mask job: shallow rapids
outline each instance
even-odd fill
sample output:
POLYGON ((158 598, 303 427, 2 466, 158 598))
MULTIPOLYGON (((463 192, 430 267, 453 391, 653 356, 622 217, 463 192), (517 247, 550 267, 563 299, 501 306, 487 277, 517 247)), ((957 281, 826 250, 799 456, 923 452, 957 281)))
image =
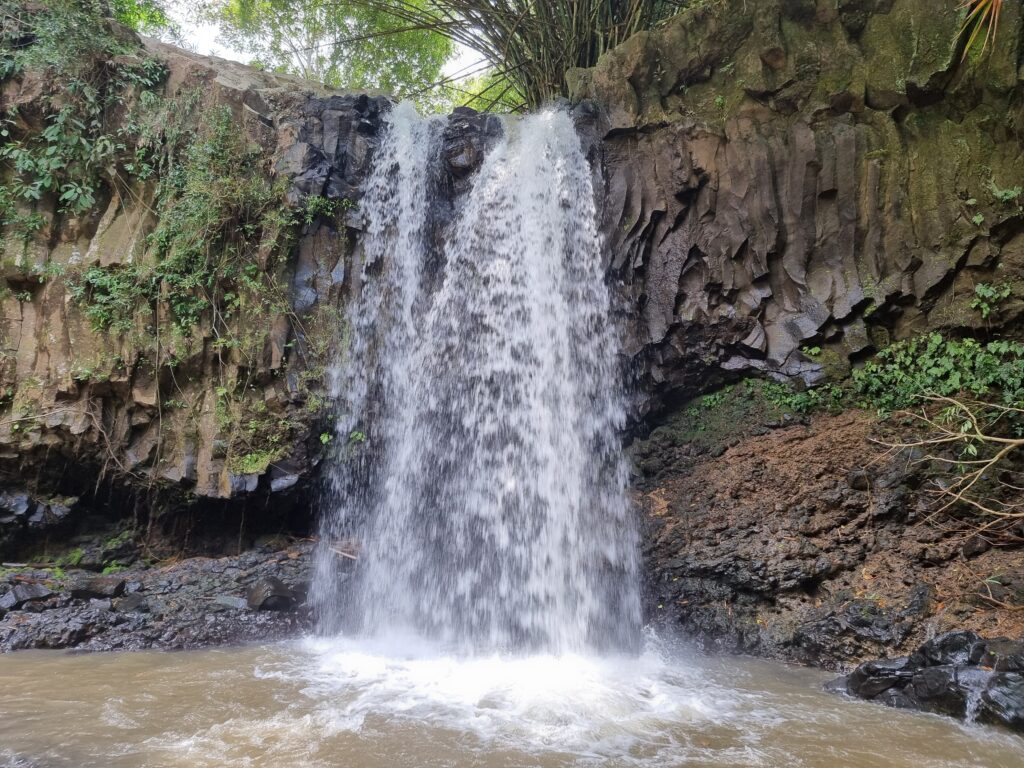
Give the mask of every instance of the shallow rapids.
POLYGON ((28 652, 7 656, 0 665, 0 766, 37 766, 41 768, 263 766, 270 768, 349 766, 372 768, 618 766, 688 766, 712 768, 1020 768, 1024 739, 993 729, 841 699, 820 689, 828 674, 746 659, 708 659, 647 645, 642 655, 627 657, 543 656, 457 660, 409 638, 391 637, 370 644, 345 641, 314 641, 207 652, 86 655, 28 652))

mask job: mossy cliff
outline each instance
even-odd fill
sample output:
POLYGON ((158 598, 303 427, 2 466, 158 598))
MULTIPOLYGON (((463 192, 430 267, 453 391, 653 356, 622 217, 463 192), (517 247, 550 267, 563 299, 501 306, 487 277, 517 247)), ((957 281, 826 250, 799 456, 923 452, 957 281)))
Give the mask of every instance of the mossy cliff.
POLYGON ((994 333, 1014 328, 1024 308, 1024 107, 1021 4, 1006 3, 996 43, 983 55, 976 49, 964 60, 959 3, 925 0, 720 0, 686 12, 656 31, 639 35, 603 57, 595 68, 568 73, 574 100, 593 99, 603 110, 595 128, 604 167, 603 225, 613 262, 639 309, 633 318, 633 349, 654 409, 723 380, 758 371, 814 380, 842 375, 853 362, 889 342, 934 329, 994 333), (996 317, 986 317, 971 306, 977 284, 1009 286, 1010 296, 996 317), (813 359, 801 351, 809 347, 822 349, 813 359))
POLYGON ((68 502, 48 503, 57 494, 98 498, 99 489, 113 489, 117 516, 133 508, 172 507, 200 500, 281 494, 277 512, 285 510, 288 495, 310 477, 327 430, 326 368, 343 333, 340 295, 358 225, 351 210, 369 160, 384 98, 326 93, 309 84, 140 39, 112 21, 91 17, 76 22, 95 26, 73 60, 51 64, 26 58, 49 32, 36 15, 30 25, 5 27, 3 224, 0 266, 0 481, 5 489, 2 540, 12 542, 31 529, 60 523, 68 514, 68 502))

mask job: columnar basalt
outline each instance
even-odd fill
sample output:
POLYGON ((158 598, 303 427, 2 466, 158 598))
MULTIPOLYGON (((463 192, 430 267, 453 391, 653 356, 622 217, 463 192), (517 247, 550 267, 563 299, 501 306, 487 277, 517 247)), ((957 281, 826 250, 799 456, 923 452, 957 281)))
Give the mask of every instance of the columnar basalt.
POLYGON ((600 134, 606 187, 603 221, 612 267, 622 275, 637 309, 632 342, 652 408, 744 374, 763 372, 814 381, 836 375, 889 341, 936 329, 976 330, 1015 325, 1024 307, 1019 297, 994 320, 969 310, 974 284, 995 281, 1024 285, 1024 222, 1019 191, 1024 181, 1022 90, 1020 75, 1020 4, 1007 4, 997 44, 984 56, 963 57, 958 4, 910 0, 852 0, 840 2, 758 2, 756 13, 742 0, 729 0, 682 13, 662 29, 639 35, 603 57, 594 69, 569 72, 574 99, 594 99, 606 112, 600 134), (802 353, 805 346, 823 349, 817 360, 802 353))

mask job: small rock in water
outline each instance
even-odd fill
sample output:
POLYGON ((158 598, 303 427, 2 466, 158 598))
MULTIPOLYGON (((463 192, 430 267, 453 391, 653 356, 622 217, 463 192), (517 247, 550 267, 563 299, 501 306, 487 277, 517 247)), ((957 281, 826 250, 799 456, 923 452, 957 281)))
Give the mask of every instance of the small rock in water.
POLYGON ((247 605, 251 610, 289 611, 295 607, 295 598, 291 590, 279 579, 275 577, 264 577, 255 583, 250 589, 247 596, 247 605))

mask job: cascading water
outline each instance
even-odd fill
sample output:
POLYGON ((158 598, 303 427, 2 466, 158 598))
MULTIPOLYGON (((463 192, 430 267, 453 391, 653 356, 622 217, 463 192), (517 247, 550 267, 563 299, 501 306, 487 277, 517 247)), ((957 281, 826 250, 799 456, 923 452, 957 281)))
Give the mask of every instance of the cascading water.
POLYGON ((624 417, 615 332, 602 264, 589 169, 569 115, 552 110, 507 124, 482 163, 464 203, 438 245, 430 237, 430 188, 437 169, 443 120, 422 120, 406 105, 395 108, 364 195, 362 212, 367 223, 360 291, 349 318, 349 351, 334 376, 335 395, 342 404, 336 432, 353 445, 333 469, 331 507, 325 511, 314 594, 326 632, 350 625, 365 635, 410 631, 463 651, 541 650, 556 653, 637 647, 639 635, 636 534, 626 494, 627 477, 618 435, 624 417), (362 545, 353 579, 339 588, 338 558, 329 543, 354 537, 362 545))

